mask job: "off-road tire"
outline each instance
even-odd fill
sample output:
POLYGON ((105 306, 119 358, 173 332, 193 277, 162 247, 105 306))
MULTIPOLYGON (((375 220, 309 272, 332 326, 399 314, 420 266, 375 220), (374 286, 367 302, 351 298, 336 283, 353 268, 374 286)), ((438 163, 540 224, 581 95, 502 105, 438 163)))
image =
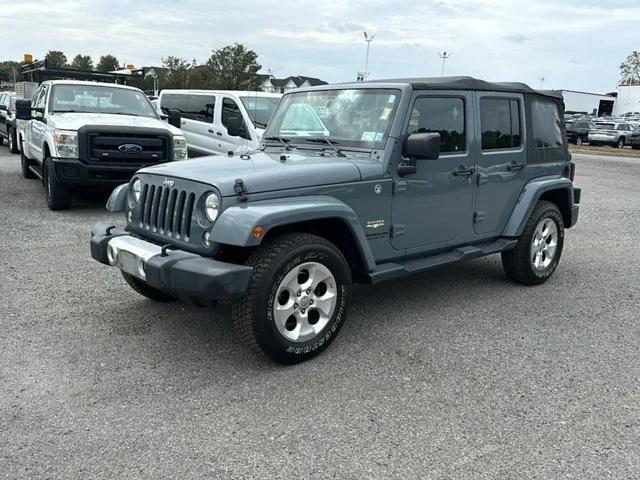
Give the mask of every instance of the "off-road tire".
POLYGON ((564 224, 561 212, 555 204, 547 201, 539 201, 526 224, 515 248, 502 253, 502 262, 505 272, 509 278, 516 282, 527 285, 538 285, 547 281, 554 272, 560 260, 563 248, 564 238, 564 224), (544 218, 549 218, 554 221, 558 230, 558 242, 555 255, 549 266, 541 272, 533 268, 531 254, 531 247, 536 227, 544 218))
POLYGON ((321 237, 305 233, 294 233, 280 235, 268 241, 249 256, 245 263, 253 268, 247 294, 232 305, 232 312, 234 329, 239 339, 252 350, 260 351, 275 361, 286 364, 295 364, 309 359, 322 352, 336 337, 345 321, 352 288, 351 273, 347 262, 341 252, 335 245, 321 237), (278 331, 273 318, 274 303, 278 286, 287 274, 299 265, 307 262, 317 262, 328 268, 335 279, 337 295, 337 299, 334 311, 326 326, 316 336, 305 342, 294 342, 286 338, 278 331))
POLYGON ((10 153, 14 154, 19 153, 19 150, 17 144, 17 135, 14 129, 13 128, 9 128, 7 132, 8 136, 8 146, 10 153))
POLYGON ((29 166, 30 166, 31 162, 25 154, 23 150, 21 150, 21 169, 23 178, 28 179, 34 179, 38 177, 30 170, 29 166))
POLYGON ((158 302, 168 302, 175 301, 177 297, 150 286, 144 281, 132 275, 125 272, 121 272, 126 283, 137 293, 145 297, 158 302))
POLYGON ((57 180, 53 162, 50 158, 46 158, 44 164, 44 172, 43 179, 45 190, 45 194, 48 207, 52 210, 64 210, 70 208, 72 197, 72 192, 68 186, 62 183, 57 180))

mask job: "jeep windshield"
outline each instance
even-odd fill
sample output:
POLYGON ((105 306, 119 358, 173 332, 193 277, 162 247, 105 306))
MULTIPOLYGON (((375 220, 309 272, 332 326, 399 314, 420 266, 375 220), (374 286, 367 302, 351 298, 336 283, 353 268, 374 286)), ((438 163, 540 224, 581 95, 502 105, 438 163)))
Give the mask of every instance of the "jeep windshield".
POLYGON ((303 144, 374 149, 383 148, 393 121, 400 96, 400 90, 384 89, 345 89, 343 90, 322 90, 287 94, 283 97, 270 122, 264 135, 264 139, 277 138, 284 139, 292 144, 303 144))
POLYGON ((251 120, 256 128, 265 128, 280 100, 279 98, 275 97, 242 96, 241 96, 239 96, 251 120))
POLYGON ((136 90, 98 85, 75 84, 61 85, 54 85, 50 98, 50 113, 92 113, 128 115, 158 118, 156 113, 145 95, 141 92, 136 90))

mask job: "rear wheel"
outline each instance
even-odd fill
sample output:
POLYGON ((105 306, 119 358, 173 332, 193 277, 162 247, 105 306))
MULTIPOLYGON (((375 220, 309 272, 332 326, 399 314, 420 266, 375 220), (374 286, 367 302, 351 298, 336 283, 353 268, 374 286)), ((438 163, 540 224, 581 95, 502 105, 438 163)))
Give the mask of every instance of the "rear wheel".
POLYGON ((49 158, 46 158, 44 166, 44 178, 43 178, 47 203, 51 210, 62 210, 70 208, 72 197, 72 193, 68 186, 62 183, 57 180, 53 161, 49 158))
POLYGON ((345 320, 351 292, 351 272, 343 255, 334 245, 321 237, 304 233, 296 233, 277 237, 254 252, 245 263, 253 268, 247 295, 233 304, 234 327, 239 337, 252 349, 259 350, 274 360, 286 364, 294 364, 310 359, 328 347, 337 335, 345 320))
POLYGON ((554 273, 562 254, 564 238, 564 225, 561 213, 556 205, 547 201, 540 201, 534 210, 518 240, 517 246, 513 249, 502 253, 502 263, 507 276, 516 282, 528 285, 536 285, 544 283, 554 273))
POLYGON ((176 300, 174 296, 157 289, 150 286, 144 281, 128 273, 121 271, 123 277, 126 282, 134 291, 143 296, 152 300, 160 302, 170 302, 176 300))

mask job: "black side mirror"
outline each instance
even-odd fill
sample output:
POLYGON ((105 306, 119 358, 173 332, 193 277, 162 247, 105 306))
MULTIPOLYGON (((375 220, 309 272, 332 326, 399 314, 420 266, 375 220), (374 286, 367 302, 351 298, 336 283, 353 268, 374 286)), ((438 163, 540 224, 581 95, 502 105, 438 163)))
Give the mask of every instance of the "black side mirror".
POLYGON ((23 120, 32 120, 32 107, 31 100, 18 99, 15 106, 16 110, 16 119, 23 120))
POLYGON ((173 126, 177 128, 181 128, 181 115, 180 111, 173 109, 168 109, 167 111, 168 123, 173 126))
POLYGON ((0 105, 0 111, 8 111, 8 107, 7 106, 3 104, 4 105, 0 105))
POLYGON ((242 122, 242 118, 238 116, 234 115, 227 117, 225 122, 228 133, 231 136, 241 136, 243 126, 242 122))
POLYGON ((408 136, 406 142, 406 155, 412 159, 435 160, 439 158, 441 146, 441 138, 439 133, 413 133, 408 136))

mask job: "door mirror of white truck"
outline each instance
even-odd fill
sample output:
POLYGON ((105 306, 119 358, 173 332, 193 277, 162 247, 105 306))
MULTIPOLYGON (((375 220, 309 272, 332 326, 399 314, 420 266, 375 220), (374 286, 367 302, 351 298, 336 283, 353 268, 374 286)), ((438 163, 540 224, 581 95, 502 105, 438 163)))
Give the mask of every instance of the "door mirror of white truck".
POLYGON ((21 120, 32 120, 32 113, 31 100, 18 99, 16 102, 16 119, 21 120))
POLYGON ((226 126, 229 136, 233 136, 235 137, 242 136, 243 130, 243 122, 241 116, 231 115, 226 118, 226 123, 225 121, 226 126))
POLYGON ((168 109, 167 111, 168 123, 173 126, 177 128, 181 128, 181 115, 180 111, 173 109, 168 109))

